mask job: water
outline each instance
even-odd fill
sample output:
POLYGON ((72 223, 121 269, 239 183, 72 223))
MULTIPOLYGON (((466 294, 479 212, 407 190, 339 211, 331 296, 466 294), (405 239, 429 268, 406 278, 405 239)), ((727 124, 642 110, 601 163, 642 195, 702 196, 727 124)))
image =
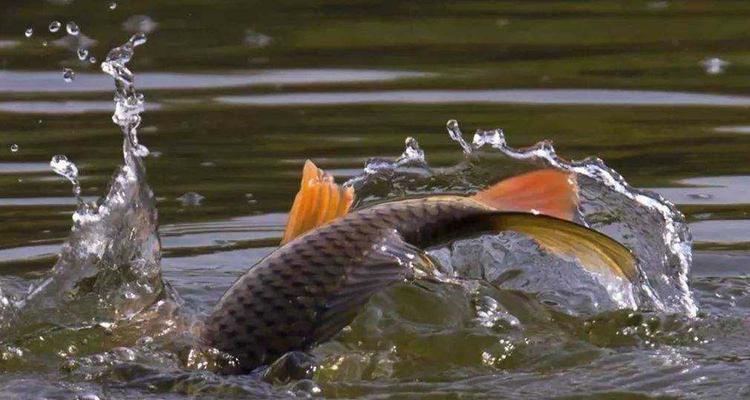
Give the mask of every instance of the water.
MULTIPOLYGON (((104 258, 78 264, 90 284, 68 301, 73 314, 54 314, 59 305, 44 309, 59 325, 24 327, 35 334, 2 345, 0 384, 6 397, 203 398, 289 397, 289 393, 330 397, 414 397, 521 398, 660 395, 681 398, 742 398, 750 395, 747 379, 750 300, 746 179, 748 168, 746 46, 743 37, 750 8, 742 2, 699 6, 675 2, 647 2, 528 5, 524 2, 334 6, 321 3, 308 6, 199 1, 190 7, 151 1, 147 10, 125 2, 102 12, 109 3, 83 1, 21 5, 0 13, 0 43, 16 41, 28 26, 42 27, 63 16, 81 23, 91 44, 79 44, 83 35, 57 37, 39 30, 16 46, 0 47, 0 142, 22 150, 0 152, 0 261, 3 298, 19 299, 54 265, 63 241, 73 233, 71 214, 81 207, 97 207, 97 197, 122 192, 142 208, 120 208, 124 231, 103 233, 130 248, 102 245, 104 258), (672 312, 650 312, 649 293, 632 292, 640 311, 621 311, 603 284, 575 282, 575 267, 539 257, 520 237, 479 238, 434 251, 452 268, 466 274, 484 274, 496 283, 467 289, 447 284, 402 285, 375 297, 348 330, 312 351, 321 364, 312 377, 223 377, 201 370, 214 360, 210 354, 190 352, 192 317, 206 313, 233 279, 276 246, 306 157, 363 189, 360 202, 442 190, 464 191, 533 167, 492 150, 495 127, 502 127, 509 145, 518 148, 553 138, 557 154, 569 160, 597 155, 635 187, 649 189, 677 203, 694 238, 688 282, 697 310, 694 318, 678 284, 684 271, 679 257, 660 252, 668 241, 661 210, 635 215, 639 202, 583 179, 587 203, 621 206, 583 209, 582 219, 641 249, 641 257, 668 256, 648 273, 667 270, 673 275, 652 275, 653 296, 672 312), (154 197, 139 191, 112 191, 108 182, 127 165, 121 137, 110 123, 112 80, 91 64, 78 64, 76 49, 91 49, 99 58, 129 37, 128 30, 152 32, 129 64, 147 101, 135 141, 151 153, 142 159, 154 197), (58 153, 76 162, 82 200, 71 194, 71 182, 50 172, 47 164, 58 153), (465 132, 490 128, 481 151, 464 135, 468 157, 445 131, 445 122, 453 117, 465 132), (149 204, 158 208, 161 275, 172 287, 160 287, 154 273, 156 241, 149 204), (273 38, 264 48, 245 44, 248 30, 273 38), (552 282, 555 271, 529 271, 536 261, 569 273, 552 282), (720 74, 709 74, 704 59, 729 61, 720 74), (76 80, 65 84, 59 70, 75 64, 76 80), (186 204, 178 198, 190 192, 204 197, 198 204, 186 204), (518 272, 491 267, 516 260, 518 272), (119 253, 145 260, 140 270, 119 253), (100 265, 117 273, 88 275, 100 265), (85 308, 87 298, 107 299, 85 308), (371 175, 358 180, 366 162, 371 175)), ((111 228, 80 217, 81 229, 111 228)), ((14 321, 14 310, 6 303, 2 322, 14 321)), ((128 103, 119 108, 132 116, 128 103)))
POLYGON ((51 33, 55 33, 58 32, 62 25, 59 21, 52 21, 49 25, 49 27, 48 28, 51 33))

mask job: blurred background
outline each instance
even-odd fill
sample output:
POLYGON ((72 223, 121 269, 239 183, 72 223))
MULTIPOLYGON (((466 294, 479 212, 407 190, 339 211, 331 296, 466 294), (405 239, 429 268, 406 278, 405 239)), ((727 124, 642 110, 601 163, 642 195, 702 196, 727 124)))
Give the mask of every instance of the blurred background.
MULTIPOLYGON (((750 113, 750 1, 407 1, 63 0, 3 0, 0 13, 0 273, 32 278, 49 268, 70 227, 74 203, 69 183, 49 171, 50 157, 64 153, 79 166, 84 197, 102 196, 114 168, 122 162, 121 134, 111 120, 113 83, 98 67, 109 50, 141 31, 149 37, 129 64, 147 101, 139 138, 152 152, 146 161, 150 183, 157 196, 164 247, 164 272, 193 309, 205 312, 234 277, 276 245, 305 159, 310 158, 342 180, 357 174, 369 157, 396 158, 403 150, 406 136, 416 137, 432 166, 454 165, 463 155, 445 131, 446 120, 457 119, 466 133, 479 128, 503 128, 512 146, 527 146, 545 138, 553 140, 559 155, 573 160, 593 155, 603 158, 635 186, 653 189, 679 205, 691 224, 695 242, 694 285, 704 290, 703 311, 727 313, 731 303, 712 304, 713 293, 725 289, 743 311, 750 307, 747 265, 750 258, 750 113), (722 287, 715 276, 732 276, 732 285, 722 287)), ((419 379, 439 379, 443 371, 419 379)))

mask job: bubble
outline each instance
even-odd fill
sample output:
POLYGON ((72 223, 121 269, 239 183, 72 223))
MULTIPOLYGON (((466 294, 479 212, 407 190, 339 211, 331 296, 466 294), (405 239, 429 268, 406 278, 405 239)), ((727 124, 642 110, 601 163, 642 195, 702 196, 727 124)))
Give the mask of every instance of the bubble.
POLYGON ((14 153, 18 151, 19 150, 19 146, 16 144, 12 144, 10 147, 11 152, 15 152, 14 153))
POLYGON ((75 22, 71 21, 66 24, 66 30, 68 34, 75 36, 79 34, 80 32, 80 28, 75 22))
POLYGON ((68 83, 72 82, 75 78, 75 73, 72 69, 68 68, 63 68, 63 77, 64 81, 68 83))
POLYGON ((33 28, 30 27, 26 29, 24 35, 28 38, 32 37, 33 33, 33 28))
POLYGON ((116 2, 112 2, 111 4, 110 2, 109 9, 111 10, 115 10, 117 8, 117 4, 116 2))
POLYGON ((77 51, 77 55, 79 59, 79 60, 83 61, 87 59, 89 52, 87 49, 79 48, 77 51))
POLYGON ((96 57, 93 56, 89 58, 89 62, 92 64, 95 64, 97 61, 96 57))
POLYGON ((52 21, 49 26, 49 31, 53 33, 55 33, 59 31, 62 25, 59 21, 52 21))

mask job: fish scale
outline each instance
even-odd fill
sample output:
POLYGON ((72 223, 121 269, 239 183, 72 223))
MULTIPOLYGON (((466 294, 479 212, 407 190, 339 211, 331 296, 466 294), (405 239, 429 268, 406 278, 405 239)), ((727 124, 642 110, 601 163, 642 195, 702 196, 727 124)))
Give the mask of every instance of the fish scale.
POLYGON ((249 371, 294 350, 304 350, 335 335, 355 318, 359 309, 376 293, 396 282, 435 275, 434 266, 423 249, 448 241, 480 233, 510 230, 530 235, 546 250, 563 257, 577 257, 588 271, 631 281, 637 278, 636 262, 629 250, 609 237, 571 222, 577 202, 575 182, 570 175, 552 170, 539 170, 505 180, 471 197, 453 196, 436 196, 383 203, 346 214, 353 198, 353 191, 336 186, 329 177, 308 161, 303 172, 303 182, 292 209, 281 247, 253 266, 224 294, 205 324, 203 335, 205 343, 236 357, 239 366, 226 372, 249 371), (347 206, 333 213, 326 206, 339 203, 347 206), (332 202, 331 197, 344 200, 332 202))
POLYGON ((242 370, 250 370, 291 350, 301 350, 312 344, 328 339, 351 321, 356 314, 349 309, 340 311, 346 316, 330 318, 336 322, 319 334, 318 330, 326 321, 317 320, 345 287, 347 279, 352 278, 363 287, 363 297, 353 301, 352 309, 361 306, 374 290, 368 286, 383 287, 412 275, 396 259, 383 255, 385 261, 369 266, 373 245, 394 232, 420 243, 426 241, 422 236, 431 234, 430 226, 440 226, 442 222, 454 219, 456 213, 462 215, 486 213, 488 208, 467 198, 452 196, 446 199, 438 198, 414 199, 382 204, 354 212, 298 238, 264 258, 237 281, 222 298, 205 324, 204 337, 208 344, 237 357, 242 370), (370 271, 366 268, 382 268, 382 263, 392 263, 392 268, 370 271), (373 281, 367 281, 370 274, 373 281))

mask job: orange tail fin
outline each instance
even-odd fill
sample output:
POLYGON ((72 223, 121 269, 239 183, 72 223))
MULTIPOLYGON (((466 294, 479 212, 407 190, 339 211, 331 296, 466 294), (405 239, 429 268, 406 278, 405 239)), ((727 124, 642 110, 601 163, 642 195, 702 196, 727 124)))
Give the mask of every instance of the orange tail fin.
POLYGON ((502 181, 474 195, 473 199, 499 211, 510 211, 535 212, 567 220, 572 220, 577 206, 578 198, 575 175, 551 169, 544 169, 513 177, 502 181))
POLYGON ((310 230, 322 225, 347 213, 354 199, 354 193, 353 188, 343 188, 336 184, 331 175, 316 167, 313 162, 307 160, 304 166, 300 189, 295 198, 281 244, 286 243, 310 230))

